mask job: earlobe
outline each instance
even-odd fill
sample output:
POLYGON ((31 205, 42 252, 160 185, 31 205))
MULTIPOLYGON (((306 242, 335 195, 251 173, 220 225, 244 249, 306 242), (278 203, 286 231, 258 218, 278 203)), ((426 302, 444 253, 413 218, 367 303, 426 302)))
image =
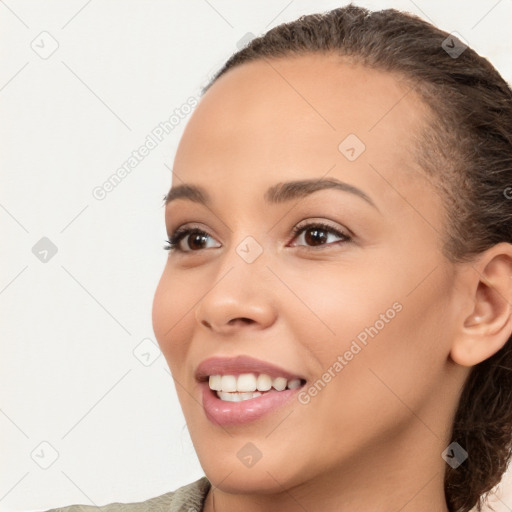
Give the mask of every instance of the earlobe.
POLYGON ((469 280, 469 288, 472 292, 473 306, 469 315, 463 317, 452 345, 450 353, 451 359, 458 364, 464 366, 473 366, 489 358, 501 349, 507 342, 512 332, 512 245, 507 243, 501 243, 492 247, 480 255, 479 259, 471 264, 471 271, 467 273, 465 278, 469 280))

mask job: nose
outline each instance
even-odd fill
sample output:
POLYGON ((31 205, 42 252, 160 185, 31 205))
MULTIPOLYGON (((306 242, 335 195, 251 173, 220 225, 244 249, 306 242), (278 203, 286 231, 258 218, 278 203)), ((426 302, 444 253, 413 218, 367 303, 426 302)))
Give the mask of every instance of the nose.
POLYGON ((210 289, 196 306, 195 317, 198 324, 212 332, 227 335, 236 333, 241 329, 253 329, 258 330, 270 327, 276 320, 276 304, 272 292, 276 285, 272 280, 272 274, 262 262, 249 264, 243 261, 237 262, 230 258, 231 264, 230 268, 223 267, 223 272, 217 276, 210 289))

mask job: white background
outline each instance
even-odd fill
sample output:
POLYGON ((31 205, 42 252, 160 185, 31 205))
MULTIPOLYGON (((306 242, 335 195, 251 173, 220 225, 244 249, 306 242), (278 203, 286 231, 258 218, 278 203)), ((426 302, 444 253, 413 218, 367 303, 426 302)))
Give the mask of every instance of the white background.
MULTIPOLYGON (((0 0, 0 31, 3 51, 0 73, 1 165, 0 214, 2 237, 0 285, 0 511, 35 511, 74 503, 93 504, 140 501, 172 490, 202 476, 163 356, 158 356, 151 324, 151 301, 167 255, 162 249, 165 235, 162 200, 170 185, 173 156, 186 121, 181 122, 102 202, 93 197, 92 190, 106 181, 145 141, 148 134, 192 96, 198 98, 200 88, 237 48, 237 42, 249 32, 258 35, 276 25, 304 14, 339 7, 345 1, 238 1, 234 0, 146 1, 97 0, 39 1, 0 0), (42 237, 48 237, 59 252, 42 263, 31 250, 42 237), (46 59, 39 55, 58 43, 58 49, 46 59)), ((372 8, 396 7, 419 15, 448 31, 457 31, 475 50, 489 58, 508 81, 512 82, 510 25, 512 1, 376 0, 357 4, 372 8)), ((512 510, 512 485, 510 478, 495 509, 500 512, 512 510)))

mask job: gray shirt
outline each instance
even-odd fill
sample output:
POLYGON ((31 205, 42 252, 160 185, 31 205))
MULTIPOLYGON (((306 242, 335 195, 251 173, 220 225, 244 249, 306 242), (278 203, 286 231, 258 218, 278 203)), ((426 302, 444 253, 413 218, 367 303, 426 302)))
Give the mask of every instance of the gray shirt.
POLYGON ((130 503, 113 503, 106 505, 97 507, 93 505, 73 505, 49 510, 45 512, 203 512, 204 502, 211 485, 205 476, 196 481, 181 487, 176 490, 142 502, 130 503))

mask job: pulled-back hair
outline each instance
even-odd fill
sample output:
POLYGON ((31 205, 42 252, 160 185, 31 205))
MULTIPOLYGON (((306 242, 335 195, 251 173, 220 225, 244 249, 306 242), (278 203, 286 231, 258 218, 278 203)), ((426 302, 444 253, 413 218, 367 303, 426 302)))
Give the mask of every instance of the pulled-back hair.
MULTIPOLYGON (((471 261, 472 257, 500 242, 512 242, 512 144, 512 91, 494 67, 484 58, 458 40, 416 16, 391 9, 373 12, 351 4, 325 13, 302 16, 293 22, 285 23, 250 41, 244 48, 232 55, 204 89, 203 94, 221 76, 236 66, 256 60, 285 58, 309 54, 337 54, 368 67, 389 72, 401 78, 422 98, 429 112, 415 149, 415 157, 442 197, 445 207, 445 228, 442 235, 444 255, 452 262, 471 261)), ((467 512, 476 506, 480 512, 487 493, 497 485, 506 470, 512 451, 512 336, 503 348, 491 357, 472 368, 462 391, 452 430, 452 441, 458 442, 468 453, 468 458, 454 470, 446 464, 445 483, 445 497, 451 512, 467 512)))

